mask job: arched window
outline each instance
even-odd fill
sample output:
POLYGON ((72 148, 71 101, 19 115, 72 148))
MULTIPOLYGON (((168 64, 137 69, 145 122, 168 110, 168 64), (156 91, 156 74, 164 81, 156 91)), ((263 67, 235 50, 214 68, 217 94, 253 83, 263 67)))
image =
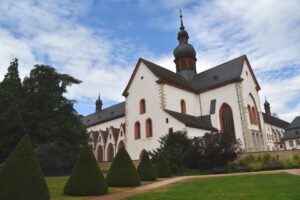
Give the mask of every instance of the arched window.
POLYGON ((125 144, 124 141, 120 141, 119 145, 118 146, 118 150, 122 149, 120 148, 125 148, 125 144))
POLYGON ((184 100, 182 98, 181 103, 181 113, 186 114, 186 104, 184 100))
POLYGON ((151 119, 147 119, 146 122, 146 137, 152 137, 152 120, 151 119))
POLYGON ((114 149, 112 144, 111 142, 108 146, 107 151, 107 161, 112 161, 114 157, 114 149))
POLYGON ((236 139, 235 135, 234 122, 232 110, 230 106, 228 104, 224 103, 221 107, 219 112, 220 124, 222 133, 228 135, 228 137, 229 137, 234 140, 236 139))
POLYGON ((140 100, 140 114, 142 114, 146 112, 146 106, 145 99, 141 99, 143 100, 140 100))
POLYGON ((134 127, 134 133, 135 139, 140 139, 140 134, 141 136, 140 131, 140 124, 137 120, 137 122, 135 122, 135 127, 134 125, 135 129, 134 127))
POLYGON ((252 108, 252 112, 253 120, 253 124, 257 125, 258 124, 257 115, 256 109, 253 107, 252 108))
POLYGON ((102 146, 98 146, 97 154, 97 158, 98 162, 103 162, 104 158, 103 160, 103 150, 102 146))
POLYGON ((250 124, 253 124, 253 118, 252 115, 253 117, 252 112, 250 105, 248 105, 248 110, 249 116, 250 124))

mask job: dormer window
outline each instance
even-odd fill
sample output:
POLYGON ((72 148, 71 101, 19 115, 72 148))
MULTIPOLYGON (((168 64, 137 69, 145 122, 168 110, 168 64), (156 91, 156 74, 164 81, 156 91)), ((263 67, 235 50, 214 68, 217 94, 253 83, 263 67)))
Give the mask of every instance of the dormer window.
POLYGON ((144 114, 146 111, 145 99, 141 99, 143 100, 140 100, 140 114, 144 114))

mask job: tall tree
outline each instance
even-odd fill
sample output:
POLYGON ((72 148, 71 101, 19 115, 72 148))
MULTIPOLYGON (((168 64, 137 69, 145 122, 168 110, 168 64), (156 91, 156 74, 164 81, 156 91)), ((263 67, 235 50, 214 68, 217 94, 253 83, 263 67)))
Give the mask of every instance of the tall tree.
POLYGON ((22 104, 22 96, 23 98, 21 83, 18 70, 18 60, 14 59, 11 63, 3 80, 0 84, 0 164, 7 158, 9 154, 15 147, 17 143, 26 132, 21 112, 22 104))
POLYGON ((76 160, 81 146, 86 143, 86 131, 73 107, 74 101, 68 99, 64 96, 67 91, 67 87, 82 82, 69 75, 58 73, 52 66, 36 65, 31 71, 29 77, 26 77, 23 82, 24 98, 24 120, 26 128, 32 139, 33 145, 35 146, 43 169, 46 174, 55 174, 66 173, 70 171, 76 160))

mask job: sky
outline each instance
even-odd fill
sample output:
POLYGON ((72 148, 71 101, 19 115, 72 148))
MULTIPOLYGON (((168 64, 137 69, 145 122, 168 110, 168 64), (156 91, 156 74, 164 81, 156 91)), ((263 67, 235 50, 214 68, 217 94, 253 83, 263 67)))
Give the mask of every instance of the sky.
POLYGON ((0 80, 2 80, 9 64, 13 58, 19 58, 19 68, 21 79, 28 75, 35 64, 44 64, 53 66, 61 73, 67 73, 83 81, 80 85, 70 87, 66 96, 77 101, 75 107, 78 113, 85 115, 95 111, 95 101, 100 93, 104 108, 124 100, 122 93, 140 56, 175 72, 173 52, 178 43, 177 34, 179 27, 179 9, 182 9, 184 24, 190 36, 189 42, 193 45, 197 53, 197 71, 200 72, 237 57, 246 54, 262 89, 260 93, 260 101, 262 109, 265 96, 271 105, 271 110, 281 118, 290 122, 296 116, 300 114, 300 0, 212 0, 208 1, 200 0, 104 0, 0 0, 0 80))

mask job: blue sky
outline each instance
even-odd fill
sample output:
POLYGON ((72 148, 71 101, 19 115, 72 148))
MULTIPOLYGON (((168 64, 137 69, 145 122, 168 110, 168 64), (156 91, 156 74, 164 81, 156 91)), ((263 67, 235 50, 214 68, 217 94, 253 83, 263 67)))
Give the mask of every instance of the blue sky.
POLYGON ((177 44, 177 33, 179 26, 179 8, 183 9, 184 24, 190 36, 190 41, 194 46, 197 52, 197 68, 198 72, 202 71, 244 54, 248 57, 261 86, 260 96, 262 105, 265 95, 272 106, 272 111, 277 113, 283 119, 290 121, 300 113, 300 1, 294 0, 264 0, 260 1, 246 0, 213 0, 209 1, 177 0, 170 1, 166 0, 112 0, 108 1, 78 0, 25 0, 21 1, 1 0, 0 5, 0 77, 2 78, 11 60, 16 57, 20 60, 20 73, 22 78, 27 75, 34 64, 48 64, 56 68, 59 72, 68 73, 84 82, 80 85, 72 86, 69 90, 68 97, 77 100, 76 107, 78 112, 85 115, 94 111, 94 103, 100 91, 105 107, 124 100, 121 94, 139 57, 147 59, 171 70, 175 70, 172 53, 177 44))

